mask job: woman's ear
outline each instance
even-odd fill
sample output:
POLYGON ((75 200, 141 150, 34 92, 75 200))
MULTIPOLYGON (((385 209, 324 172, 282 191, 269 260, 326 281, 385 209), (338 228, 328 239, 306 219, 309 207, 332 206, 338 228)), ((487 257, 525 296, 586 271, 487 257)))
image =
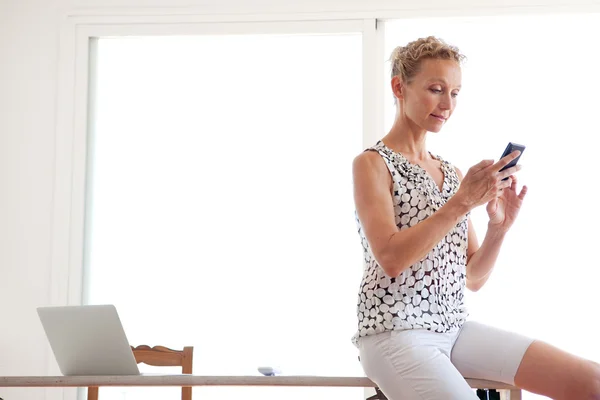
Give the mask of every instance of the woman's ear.
POLYGON ((391 81, 391 85, 394 96, 398 99, 403 99, 404 93, 404 85, 402 81, 399 76, 394 76, 391 81))

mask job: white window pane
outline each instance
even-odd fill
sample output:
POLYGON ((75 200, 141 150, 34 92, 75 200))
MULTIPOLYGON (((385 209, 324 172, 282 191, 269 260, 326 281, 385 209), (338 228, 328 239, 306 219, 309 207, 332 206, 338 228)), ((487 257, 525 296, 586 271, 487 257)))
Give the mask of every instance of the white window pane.
MULTIPOLYGON (((135 345, 195 346, 194 373, 209 375, 254 375, 259 365, 277 365, 286 374, 363 375, 350 339, 356 327, 355 314, 356 295, 361 275, 361 251, 353 214, 351 163, 362 147, 362 39, 361 34, 160 37, 99 39, 98 47, 97 110, 91 148, 93 162, 88 200, 88 239, 85 294, 87 304, 116 304, 130 342, 135 345)), ((194 395, 204 399, 271 398, 301 399, 362 398, 363 389, 244 388, 194 388, 194 395)), ((102 399, 137 399, 158 393, 156 399, 179 389, 103 389, 102 399)))
MULTIPOLYGON (((523 170, 518 174, 519 184, 527 184, 530 189, 518 220, 507 237, 492 277, 480 293, 469 295, 469 306, 474 319, 542 339, 579 355, 600 361, 600 349, 597 345, 597 333, 588 328, 597 304, 596 284, 600 278, 600 271, 589 250, 594 249, 597 239, 594 227, 600 224, 600 216, 587 207, 593 199, 597 151, 600 141, 595 129, 600 82, 595 77, 600 67, 595 40, 600 34, 600 18, 597 14, 575 15, 481 17, 475 18, 447 18, 393 21, 386 24, 386 56, 398 45, 403 45, 417 38, 433 35, 459 47, 468 59, 463 69, 463 85, 455 113, 441 132, 428 137, 429 148, 466 172, 470 166, 486 158, 498 159, 509 141, 525 144, 527 148, 521 159, 523 170)), ((484 240, 488 215, 482 206, 471 215, 480 241, 484 240)), ((389 91, 386 107, 386 127, 390 127, 394 117, 393 99, 389 91)), ((527 393, 528 399, 538 398, 527 393)), ((390 80, 387 69, 386 84, 390 80)))

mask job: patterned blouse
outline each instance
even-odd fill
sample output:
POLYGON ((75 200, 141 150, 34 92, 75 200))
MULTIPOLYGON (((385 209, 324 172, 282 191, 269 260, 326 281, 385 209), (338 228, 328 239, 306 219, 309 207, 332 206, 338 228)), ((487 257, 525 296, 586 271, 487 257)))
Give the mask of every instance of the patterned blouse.
MULTIPOLYGON (((450 332, 460 329, 468 315, 464 302, 464 293, 466 282, 467 239, 468 213, 426 256, 405 270, 396 278, 388 276, 375 260, 357 214, 358 230, 364 251, 365 268, 359 292, 357 305, 358 329, 352 339, 353 343, 358 346, 358 338, 390 330, 423 329, 438 332, 450 332)), ((431 215, 445 204, 458 190, 459 182, 454 166, 437 156, 432 156, 440 161, 444 178, 441 192, 432 178, 422 167, 412 164, 402 155, 388 148, 381 140, 365 151, 377 151, 386 163, 393 181, 393 195, 395 222, 400 230, 408 229, 431 215)))

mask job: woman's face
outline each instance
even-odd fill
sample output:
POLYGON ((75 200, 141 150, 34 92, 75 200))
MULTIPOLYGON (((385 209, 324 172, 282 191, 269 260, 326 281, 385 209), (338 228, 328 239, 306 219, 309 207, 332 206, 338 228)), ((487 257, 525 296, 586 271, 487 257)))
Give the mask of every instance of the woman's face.
POLYGON ((421 61, 421 68, 410 83, 403 83, 398 79, 396 84, 393 80, 394 91, 399 100, 400 110, 408 119, 419 127, 427 131, 434 132, 440 131, 442 127, 452 114, 456 104, 457 96, 461 86, 461 72, 460 65, 454 60, 426 59, 421 61))

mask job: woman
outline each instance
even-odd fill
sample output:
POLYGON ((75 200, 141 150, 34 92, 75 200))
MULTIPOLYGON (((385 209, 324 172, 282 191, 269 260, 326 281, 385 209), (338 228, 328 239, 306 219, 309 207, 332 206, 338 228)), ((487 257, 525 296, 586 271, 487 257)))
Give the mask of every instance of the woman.
POLYGON ((356 211, 366 264, 358 299, 358 329, 352 341, 360 348, 360 359, 365 372, 391 400, 478 399, 463 377, 485 379, 507 383, 555 399, 600 399, 600 365, 567 353, 540 341, 466 320, 468 315, 464 303, 465 287, 476 292, 488 281, 505 236, 515 220, 527 191, 525 186, 518 192, 515 174, 521 166, 500 170, 519 155, 517 151, 496 162, 485 160, 471 167, 464 176, 456 167, 426 150, 426 132, 439 132, 454 110, 461 85, 461 64, 463 57, 457 49, 432 36, 395 49, 392 55, 391 87, 396 100, 397 114, 393 128, 379 142, 356 157, 353 164, 354 194, 356 211), (470 211, 484 203, 489 217, 488 230, 480 246, 469 217, 470 211))

